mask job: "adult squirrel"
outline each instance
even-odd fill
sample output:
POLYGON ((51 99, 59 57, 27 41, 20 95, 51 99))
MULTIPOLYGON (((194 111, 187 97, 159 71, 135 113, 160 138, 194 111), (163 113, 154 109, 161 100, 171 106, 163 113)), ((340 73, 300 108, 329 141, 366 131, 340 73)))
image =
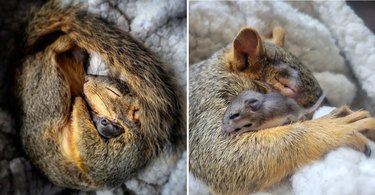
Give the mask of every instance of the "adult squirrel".
POLYGON ((159 154, 164 151, 174 151, 182 149, 185 144, 185 135, 184 106, 174 80, 167 72, 163 64, 150 52, 127 33, 76 6, 64 7, 55 1, 50 1, 34 13, 26 32, 26 46, 27 51, 23 64, 16 73, 16 94, 19 100, 20 113, 19 118, 21 124, 20 133, 25 152, 34 165, 55 184, 65 187, 87 190, 93 190, 116 186, 133 176, 159 154), (110 74, 106 77, 85 76, 84 69, 89 57, 94 54, 98 55, 108 67, 110 74))
POLYGON ((216 194, 245 194, 266 189, 276 184, 302 166, 314 160, 320 159, 326 152, 341 146, 348 146, 361 151, 369 152, 366 146, 368 140, 359 131, 368 129, 371 131, 375 130, 375 119, 370 117, 368 112, 360 111, 352 113, 347 107, 342 107, 330 115, 322 118, 258 131, 252 131, 236 136, 227 136, 222 133, 222 117, 232 98, 244 90, 252 90, 264 93, 274 89, 286 96, 294 99, 305 108, 312 106, 318 99, 322 91, 312 74, 297 58, 280 47, 283 43, 284 35, 283 29, 277 27, 273 32, 273 38, 270 42, 261 37, 257 31, 249 27, 244 27, 235 38, 233 44, 219 51, 205 61, 190 67, 189 109, 189 161, 190 171, 198 178, 207 184, 212 192, 216 194))

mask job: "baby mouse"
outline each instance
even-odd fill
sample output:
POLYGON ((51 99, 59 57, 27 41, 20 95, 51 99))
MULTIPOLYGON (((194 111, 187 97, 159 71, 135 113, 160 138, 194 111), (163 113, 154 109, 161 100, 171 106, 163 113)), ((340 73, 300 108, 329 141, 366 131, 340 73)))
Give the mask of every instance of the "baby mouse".
POLYGON ((104 116, 101 116, 94 113, 91 113, 92 119, 97 129, 99 134, 105 138, 111 138, 116 137, 123 133, 124 131, 124 130, 119 124, 114 121, 110 120, 104 116))
POLYGON ((306 115, 315 111, 321 104, 325 97, 325 93, 323 92, 315 104, 309 108, 304 108, 297 103, 294 99, 284 96, 278 92, 274 91, 264 94, 250 90, 242 92, 231 101, 226 110, 222 122, 222 128, 224 133, 232 135, 237 135, 249 131, 254 131, 278 126, 306 119, 306 115))

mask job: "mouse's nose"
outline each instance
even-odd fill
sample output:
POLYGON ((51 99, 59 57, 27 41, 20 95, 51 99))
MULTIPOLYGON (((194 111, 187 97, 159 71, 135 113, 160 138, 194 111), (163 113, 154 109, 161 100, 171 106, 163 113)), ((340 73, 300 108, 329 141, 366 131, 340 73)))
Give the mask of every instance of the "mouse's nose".
POLYGON ((222 127, 222 131, 227 134, 227 133, 231 133, 233 130, 231 129, 233 129, 231 125, 225 124, 223 124, 222 127))

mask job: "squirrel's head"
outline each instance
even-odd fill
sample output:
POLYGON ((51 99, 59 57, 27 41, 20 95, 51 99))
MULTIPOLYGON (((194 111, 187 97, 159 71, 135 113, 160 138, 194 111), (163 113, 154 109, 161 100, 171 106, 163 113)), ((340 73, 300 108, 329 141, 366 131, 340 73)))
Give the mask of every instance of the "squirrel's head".
POLYGON ((300 104, 305 107, 310 107, 318 100, 322 93, 322 90, 310 70, 304 65, 294 56, 282 48, 284 41, 284 29, 277 27, 274 28, 270 39, 265 39, 255 30, 249 27, 243 27, 237 35, 233 42, 232 46, 226 56, 226 67, 229 71, 237 73, 242 76, 248 77, 254 80, 257 80, 265 82, 269 84, 275 89, 285 96, 293 98, 300 104))
POLYGON ((86 75, 83 90, 85 99, 90 109, 92 118, 98 132, 101 136, 108 139, 116 137, 124 133, 126 129, 136 127, 139 123, 139 106, 137 100, 130 92, 125 82, 114 78, 102 76, 86 75))

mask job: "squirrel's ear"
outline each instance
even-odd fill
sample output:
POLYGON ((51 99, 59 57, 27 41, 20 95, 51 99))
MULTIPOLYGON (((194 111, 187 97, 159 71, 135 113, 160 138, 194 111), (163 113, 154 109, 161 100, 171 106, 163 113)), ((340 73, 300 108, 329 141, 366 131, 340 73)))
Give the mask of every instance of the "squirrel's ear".
POLYGON ((285 30, 281 27, 277 26, 275 27, 274 27, 271 35, 269 39, 269 41, 281 47, 283 47, 284 43, 285 35, 285 30))
POLYGON ((249 63, 257 61, 257 57, 263 55, 264 51, 263 46, 262 39, 257 31, 249 27, 243 27, 237 35, 233 42, 233 46, 231 52, 228 53, 228 57, 229 63, 227 64, 229 69, 236 72, 240 72, 244 70, 248 67, 249 63))
POLYGON ((141 122, 140 121, 140 113, 139 104, 137 100, 135 103, 134 101, 134 103, 130 105, 128 112, 128 118, 134 122, 137 123, 141 122))
POLYGON ((233 42, 233 46, 234 52, 238 55, 244 55, 248 56, 253 57, 260 55, 263 51, 262 41, 260 36, 257 31, 249 27, 245 27, 241 29, 241 30, 238 34, 233 42))

